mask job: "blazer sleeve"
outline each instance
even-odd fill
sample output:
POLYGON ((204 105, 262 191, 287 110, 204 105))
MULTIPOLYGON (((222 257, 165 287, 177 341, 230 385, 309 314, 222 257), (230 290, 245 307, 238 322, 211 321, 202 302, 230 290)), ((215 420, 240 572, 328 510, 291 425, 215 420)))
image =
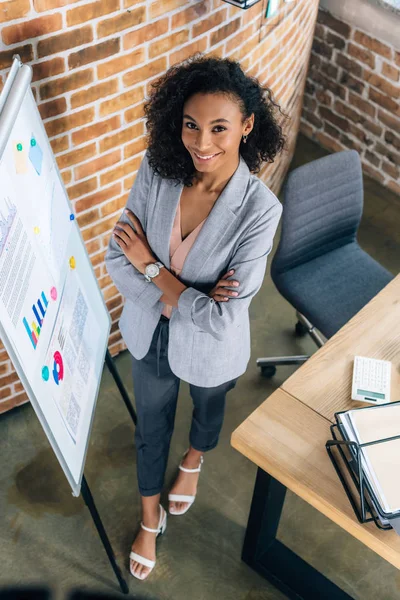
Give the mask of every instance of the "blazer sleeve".
MULTIPOLYGON (((140 305, 140 307, 147 311, 159 301, 163 293, 157 286, 145 280, 143 274, 138 271, 130 262, 126 257, 114 239, 112 235, 111 236, 105 258, 106 267, 117 288, 124 297, 140 305)), ((131 189, 126 206, 129 209, 137 216, 145 232, 145 217, 147 204, 154 173, 151 168, 145 155, 143 158, 134 183, 131 189)), ((120 220, 126 223, 130 223, 128 217, 123 213, 120 220)))
POLYGON ((272 250, 273 240, 282 212, 282 206, 278 202, 260 217, 247 233, 239 245, 226 271, 236 269, 232 278, 239 281, 238 296, 230 298, 228 302, 218 302, 201 292, 189 287, 180 295, 178 303, 178 310, 184 318, 189 319, 202 330, 212 335, 219 340, 223 341, 225 331, 235 326, 239 315, 248 310, 251 301, 261 287, 265 274, 268 254, 272 250))

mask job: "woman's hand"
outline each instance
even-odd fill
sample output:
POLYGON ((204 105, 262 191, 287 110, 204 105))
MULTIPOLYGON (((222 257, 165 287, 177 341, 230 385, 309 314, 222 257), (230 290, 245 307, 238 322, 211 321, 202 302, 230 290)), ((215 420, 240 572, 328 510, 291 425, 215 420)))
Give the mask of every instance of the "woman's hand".
POLYGON ((227 302, 230 298, 238 296, 238 292, 230 289, 230 288, 239 286, 239 282, 235 280, 229 280, 228 277, 232 276, 234 272, 233 268, 227 273, 217 282, 216 286, 212 289, 208 295, 216 301, 221 302, 227 302))
POLYGON ((131 224, 124 223, 120 221, 116 224, 112 234, 115 240, 127 258, 136 269, 142 273, 144 273, 146 265, 157 261, 148 243, 138 218, 129 210, 125 208, 125 213, 131 222, 131 224))

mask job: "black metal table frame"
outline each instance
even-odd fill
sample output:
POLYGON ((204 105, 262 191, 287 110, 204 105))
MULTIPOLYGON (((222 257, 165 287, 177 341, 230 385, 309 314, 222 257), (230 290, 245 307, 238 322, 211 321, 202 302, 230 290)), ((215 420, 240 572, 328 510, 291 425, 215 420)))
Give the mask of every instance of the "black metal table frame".
POLYGON ((350 596, 281 542, 276 537, 286 493, 286 487, 259 467, 257 474, 242 554, 243 561, 269 581, 289 598, 296 600, 354 600, 350 596))

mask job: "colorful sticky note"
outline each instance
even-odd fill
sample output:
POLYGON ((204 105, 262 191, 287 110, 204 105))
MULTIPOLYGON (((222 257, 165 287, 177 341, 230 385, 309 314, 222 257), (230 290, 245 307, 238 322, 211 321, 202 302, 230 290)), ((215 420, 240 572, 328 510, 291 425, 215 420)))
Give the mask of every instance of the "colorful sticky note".
POLYGON ((69 260, 69 264, 71 269, 75 269, 76 265, 76 262, 74 256, 71 256, 69 260))
POLYGON ((50 291, 50 295, 53 301, 54 299, 54 302, 57 298, 57 289, 53 286, 50 291))
POLYGON ((17 174, 24 174, 28 172, 27 154, 26 150, 21 142, 13 142, 13 148, 14 162, 17 174))
POLYGON ((267 18, 271 17, 276 14, 277 11, 279 6, 279 0, 268 0, 265 16, 267 18))
POLYGON ((32 134, 30 142, 29 158, 39 176, 42 170, 43 153, 39 145, 32 134))
POLYGON ((36 226, 35 228, 34 226, 34 232, 35 234, 39 234, 40 232, 40 228, 36 226))
POLYGON ((49 368, 46 366, 45 365, 42 369, 42 377, 44 381, 48 381, 49 377, 49 368))

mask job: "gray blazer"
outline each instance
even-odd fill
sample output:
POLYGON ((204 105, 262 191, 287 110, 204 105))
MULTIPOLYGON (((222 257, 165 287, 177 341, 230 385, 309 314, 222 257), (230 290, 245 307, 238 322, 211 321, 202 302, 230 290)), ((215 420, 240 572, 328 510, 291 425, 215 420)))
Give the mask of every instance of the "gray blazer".
MULTIPOLYGON (((170 322, 168 356, 171 369, 182 380, 201 387, 213 387, 238 377, 245 372, 250 356, 249 304, 263 283, 267 260, 282 211, 281 205, 273 193, 256 176, 251 175, 245 162, 241 157, 239 166, 213 207, 187 257, 179 278, 188 287, 180 296, 177 308, 173 308, 170 322), (240 282, 239 296, 224 303, 216 302, 207 295, 221 277, 231 268, 235 269, 234 278, 240 282)), ((136 359, 142 359, 147 353, 164 305, 160 300, 163 292, 153 282, 148 283, 142 274, 135 269, 111 236, 105 261, 108 271, 118 289, 126 300, 119 324, 122 335, 129 350, 136 359)), ((160 177, 150 167, 145 154, 126 205, 139 218, 151 248, 158 259, 169 269, 170 265, 169 247, 172 227, 183 185, 160 177)), ((121 218, 128 223, 127 216, 121 218)))

